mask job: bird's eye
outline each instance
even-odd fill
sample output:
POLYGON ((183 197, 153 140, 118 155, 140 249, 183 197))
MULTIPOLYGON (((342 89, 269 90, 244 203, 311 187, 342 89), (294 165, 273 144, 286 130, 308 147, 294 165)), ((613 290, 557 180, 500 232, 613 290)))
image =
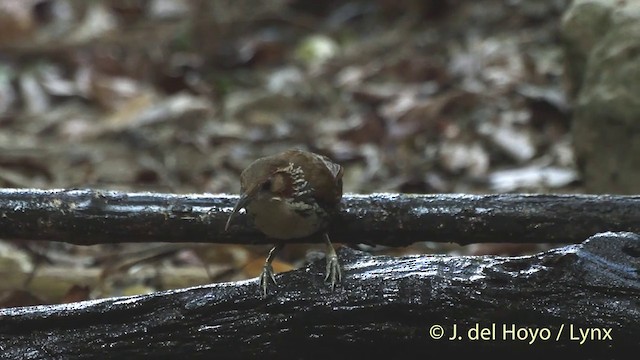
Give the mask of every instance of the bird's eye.
POLYGON ((271 190, 272 184, 271 180, 266 180, 262 185, 262 190, 269 191, 271 190))

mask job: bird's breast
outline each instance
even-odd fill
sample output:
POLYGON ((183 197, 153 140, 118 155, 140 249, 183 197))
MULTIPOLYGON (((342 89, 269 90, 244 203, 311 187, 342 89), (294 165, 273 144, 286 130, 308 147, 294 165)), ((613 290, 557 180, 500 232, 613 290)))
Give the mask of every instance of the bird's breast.
POLYGON ((326 225, 327 215, 316 203, 308 203, 287 198, 273 197, 267 198, 257 199, 248 204, 247 211, 253 218, 255 226, 268 237, 285 240, 306 237, 318 231, 326 225))

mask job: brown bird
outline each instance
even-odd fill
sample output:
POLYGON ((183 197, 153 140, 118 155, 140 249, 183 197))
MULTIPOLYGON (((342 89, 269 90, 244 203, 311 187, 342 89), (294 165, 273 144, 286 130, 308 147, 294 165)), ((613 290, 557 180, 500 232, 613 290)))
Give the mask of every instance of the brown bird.
POLYGON ((245 208, 252 218, 257 229, 270 238, 276 239, 277 243, 270 251, 264 265, 260 280, 263 296, 266 296, 268 281, 276 282, 271 263, 274 258, 288 240, 307 237, 316 233, 324 235, 326 247, 326 272, 325 281, 329 280, 333 290, 337 282, 341 282, 341 272, 337 255, 325 230, 330 220, 337 212, 342 195, 342 182, 343 168, 324 156, 301 150, 289 150, 282 153, 258 159, 249 165, 241 174, 241 196, 227 220, 225 231, 229 226, 233 217, 240 209, 245 208))

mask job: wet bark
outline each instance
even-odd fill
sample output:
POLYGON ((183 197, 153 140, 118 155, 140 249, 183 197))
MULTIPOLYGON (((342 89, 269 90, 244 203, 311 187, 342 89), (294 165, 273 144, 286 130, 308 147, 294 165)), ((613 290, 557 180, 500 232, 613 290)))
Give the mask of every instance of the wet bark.
MULTIPOLYGON (((334 242, 378 244, 392 246, 403 246, 420 241, 455 242, 463 244, 489 242, 533 243, 577 243, 598 232, 611 231, 640 232, 640 196, 572 195, 471 195, 445 194, 435 195, 376 194, 372 195, 345 195, 340 213, 328 231, 334 242)), ((228 195, 180 195, 153 193, 128 193, 94 190, 64 190, 0 189, 0 238, 25 240, 30 239, 60 241, 83 245, 120 242, 192 242, 270 244, 273 240, 267 239, 255 230, 246 215, 236 216, 228 232, 224 232, 224 224, 238 196, 228 195)), ((316 236, 293 242, 321 242, 323 238, 316 236)))
POLYGON ((322 281, 323 261, 312 263, 308 267, 278 275, 279 286, 271 288, 266 299, 261 298, 257 280, 218 284, 132 297, 107 299, 70 304, 7 309, 0 309, 0 350, 6 359, 65 359, 182 358, 344 358, 355 354, 363 358, 410 354, 427 358, 489 355, 493 358, 512 355, 519 349, 518 358, 559 354, 567 357, 614 358, 626 356, 628 351, 640 350, 640 235, 629 233, 607 233, 594 236, 581 243, 526 257, 501 257, 409 256, 397 258, 370 255, 343 247, 339 252, 345 275, 342 285, 333 292, 322 281))

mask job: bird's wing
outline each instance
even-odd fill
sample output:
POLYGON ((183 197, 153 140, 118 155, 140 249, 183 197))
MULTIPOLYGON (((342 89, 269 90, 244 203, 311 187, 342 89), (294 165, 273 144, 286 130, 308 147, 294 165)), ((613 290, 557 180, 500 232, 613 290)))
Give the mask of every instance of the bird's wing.
POLYGON ((334 178, 334 179, 338 180, 342 178, 343 171, 343 167, 342 166, 331 161, 331 160, 324 156, 320 156, 320 158, 322 162, 330 172, 334 178))

